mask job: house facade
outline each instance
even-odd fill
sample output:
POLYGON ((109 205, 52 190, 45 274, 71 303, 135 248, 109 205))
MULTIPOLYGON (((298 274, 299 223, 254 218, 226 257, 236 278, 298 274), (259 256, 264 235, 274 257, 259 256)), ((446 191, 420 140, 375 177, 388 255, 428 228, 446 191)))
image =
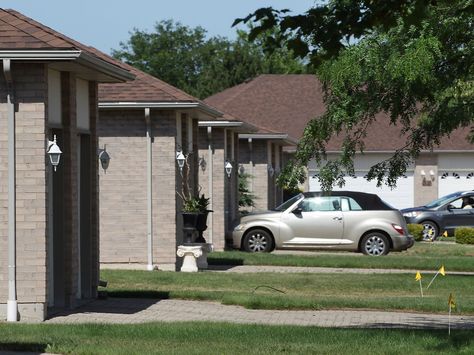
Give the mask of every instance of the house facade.
POLYGON ((231 236, 234 221, 239 217, 239 193, 238 189, 239 169, 239 132, 256 132, 256 128, 241 121, 233 119, 222 119, 226 117, 210 121, 199 121, 198 153, 199 157, 199 191, 209 197, 210 201, 209 209, 213 211, 208 216, 207 230, 203 233, 207 242, 213 244, 214 251, 223 251, 229 243, 225 243, 231 236))
MULTIPOLYGON (((473 189, 474 165, 472 158, 474 148, 466 139, 470 129, 458 129, 431 151, 422 152, 403 177, 399 178, 395 189, 391 189, 386 186, 377 187, 374 181, 369 182, 364 178, 371 166, 390 157, 397 148, 404 146, 404 137, 400 137, 400 130, 395 126, 391 125, 387 116, 380 113, 376 118, 375 122, 369 126, 364 140, 365 144, 364 154, 357 154, 354 160, 355 176, 346 178, 346 182, 342 189, 376 193, 382 198, 397 208, 403 208, 423 204, 438 197, 457 191, 473 189)), ((278 132, 284 132, 298 140, 302 135, 305 127, 310 120, 323 114, 325 110, 321 82, 313 75, 263 75, 209 97, 206 102, 231 115, 254 125, 278 132)), ((319 168, 313 160, 308 166, 308 178, 304 189, 314 191, 321 190, 318 178, 319 168)), ((326 146, 328 160, 335 158, 340 154, 342 137, 333 137, 326 146)), ((293 148, 284 148, 284 160, 291 158, 293 148)), ((246 154, 240 151, 240 159, 246 154)), ((341 188, 335 186, 335 191, 341 188)))
POLYGON ((0 211, 0 298, 0 318, 10 321, 41 321, 58 309, 73 308, 97 296, 99 277, 99 239, 97 133, 97 88, 99 82, 121 82, 134 77, 117 62, 97 50, 83 45, 13 10, 0 9, 0 59, 2 70, 0 77, 0 198, 3 207, 0 211), (48 155, 58 148, 62 152, 58 166, 53 168, 48 155))
POLYGON ((148 269, 175 270, 180 266, 176 253, 177 246, 183 243, 182 221, 181 216, 183 187, 197 194, 199 189, 198 178, 199 149, 198 136, 198 120, 212 120, 221 114, 195 98, 156 78, 129 66, 125 66, 137 77, 132 81, 120 84, 105 84, 99 86, 99 135, 100 149, 105 149, 111 159, 107 170, 100 170, 100 199, 101 263, 132 263, 140 265, 148 269), (180 151, 186 158, 186 169, 180 170, 177 164, 177 155, 180 151))

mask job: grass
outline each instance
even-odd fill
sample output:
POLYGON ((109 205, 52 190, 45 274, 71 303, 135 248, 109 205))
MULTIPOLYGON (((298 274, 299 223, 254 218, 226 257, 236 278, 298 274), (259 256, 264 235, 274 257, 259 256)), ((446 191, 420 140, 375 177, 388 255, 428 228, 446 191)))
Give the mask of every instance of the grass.
POLYGON ((71 325, 41 324, 0 324, 0 350, 82 354, 241 354, 275 354, 280 353, 303 354, 429 354, 435 353, 452 354, 474 354, 474 339, 470 330, 452 330, 450 337, 445 330, 353 329, 343 329, 308 327, 224 324, 225 323, 193 323, 152 323, 137 325, 99 325, 95 324, 71 325))
MULTIPOLYGON (((103 270, 100 277, 109 281, 108 294, 113 297, 133 297, 170 298, 217 301, 226 304, 241 305, 247 308, 256 309, 342 309, 346 308, 359 309, 375 309, 446 313, 449 293, 454 293, 457 303, 455 314, 474 314, 474 284, 472 276, 439 275, 429 289, 424 291, 424 298, 420 297, 419 283, 415 281, 415 274, 361 274, 337 273, 323 274, 301 273, 294 274, 282 273, 214 273, 208 272, 192 273, 159 272, 112 270, 103 270)), ((425 289, 433 275, 422 274, 425 289)))
POLYGON ((220 252, 214 252, 209 255, 208 262, 212 265, 263 265, 286 266, 315 267, 361 268, 436 270, 443 264, 448 271, 474 271, 474 245, 463 245, 448 243, 433 243, 419 242, 407 251, 399 253, 394 253, 381 257, 371 257, 356 253, 344 252, 332 253, 328 252, 322 253, 316 252, 312 255, 293 255, 269 253, 247 253, 238 251, 220 252))

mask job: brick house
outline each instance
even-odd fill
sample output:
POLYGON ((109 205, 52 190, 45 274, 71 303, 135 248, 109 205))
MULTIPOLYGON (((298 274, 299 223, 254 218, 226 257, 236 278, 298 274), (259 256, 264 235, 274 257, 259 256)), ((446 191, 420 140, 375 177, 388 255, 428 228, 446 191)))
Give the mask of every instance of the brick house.
POLYGON ((199 121, 198 153, 199 157, 199 181, 200 191, 210 198, 210 204, 209 209, 213 211, 208 217, 208 227, 204 234, 206 241, 213 244, 214 250, 219 251, 224 251, 226 238, 231 236, 232 223, 239 215, 238 193, 239 153, 239 134, 257 132, 257 128, 227 115, 213 121, 199 121))
POLYGON ((0 212, 0 287, 0 317, 9 321, 26 320, 41 321, 57 309, 74 307, 96 296, 99 272, 98 173, 96 121, 97 117, 97 87, 99 82, 120 82, 134 78, 121 64, 93 48, 85 46, 15 11, 0 9, 0 60, 3 68, 0 77, 0 197, 2 208, 0 212), (46 154, 48 140, 53 140, 54 135, 62 152, 60 163, 55 173, 46 154))
POLYGON ((189 166, 189 176, 184 178, 195 195, 198 191, 198 120, 211 121, 222 114, 188 94, 156 78, 130 66, 125 65, 137 78, 127 83, 99 85, 99 135, 100 149, 105 147, 111 159, 108 169, 100 172, 100 199, 101 263, 133 263, 147 265, 147 269, 175 270, 179 266, 176 254, 177 246, 183 242, 182 223, 180 213, 182 202, 177 192, 181 192, 183 178, 177 165, 177 152, 181 151, 186 155, 189 166))
MULTIPOLYGON (((423 204, 438 197, 456 191, 473 189, 474 167, 472 161, 473 147, 466 139, 470 129, 458 129, 431 151, 423 152, 402 178, 397 181, 397 188, 393 190, 385 186, 377 187, 375 182, 367 182, 364 178, 370 166, 390 157, 395 150, 404 145, 405 138, 400 136, 399 128, 390 124, 387 115, 378 114, 374 123, 368 127, 364 154, 358 153, 354 161, 355 167, 355 177, 346 177, 346 183, 343 189, 377 193, 382 198, 397 208, 402 208, 423 204)), ((287 133, 291 137, 300 138, 307 123, 312 119, 324 113, 325 109, 321 84, 315 75, 263 75, 209 97, 204 101, 222 111, 256 126, 287 133)), ((316 191, 321 188, 317 177, 319 169, 313 160, 308 166, 308 178, 305 190, 316 191)), ((329 160, 340 155, 342 138, 336 137, 330 140, 326 148, 329 160)), ((294 148, 284 150, 285 160, 290 157, 294 148)), ((244 156, 241 150, 240 157, 244 156)))

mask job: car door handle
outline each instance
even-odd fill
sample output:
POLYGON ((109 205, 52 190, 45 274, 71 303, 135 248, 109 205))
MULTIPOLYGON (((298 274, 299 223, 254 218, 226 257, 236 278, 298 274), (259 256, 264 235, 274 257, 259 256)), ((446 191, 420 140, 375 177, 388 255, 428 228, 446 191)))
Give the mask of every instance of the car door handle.
POLYGON ((342 217, 333 217, 333 220, 341 221, 342 219, 342 217))

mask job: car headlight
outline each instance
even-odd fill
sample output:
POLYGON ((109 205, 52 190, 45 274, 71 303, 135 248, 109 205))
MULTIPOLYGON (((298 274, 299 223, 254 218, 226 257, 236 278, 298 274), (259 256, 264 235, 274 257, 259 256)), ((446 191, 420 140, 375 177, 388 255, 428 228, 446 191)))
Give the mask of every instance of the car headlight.
POLYGON ((405 217, 416 217, 422 212, 416 211, 411 211, 413 212, 409 212, 403 213, 404 218, 405 217))
POLYGON ((240 231, 244 229, 245 228, 245 224, 241 224, 237 225, 234 229, 234 231, 240 231))

